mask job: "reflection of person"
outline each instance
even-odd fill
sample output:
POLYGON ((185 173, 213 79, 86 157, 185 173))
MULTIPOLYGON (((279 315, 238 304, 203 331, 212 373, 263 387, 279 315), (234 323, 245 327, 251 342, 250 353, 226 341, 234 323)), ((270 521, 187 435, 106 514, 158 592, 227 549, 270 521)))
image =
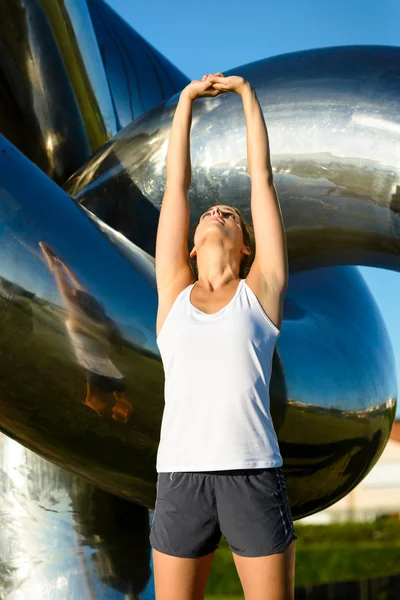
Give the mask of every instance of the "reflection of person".
POLYGON ((267 131, 256 93, 249 83, 240 77, 217 74, 192 82, 182 91, 174 116, 167 155, 166 187, 161 209, 156 242, 156 273, 158 293, 157 338, 165 373, 165 402, 157 460, 157 497, 150 537, 152 547, 157 600, 182 597, 182 590, 192 590, 184 598, 203 598, 215 551, 223 533, 230 546, 245 596, 291 600, 294 595, 295 532, 282 469, 282 460, 270 413, 269 392, 272 357, 281 326, 283 300, 287 286, 288 272, 286 242, 279 203, 273 180, 267 131), (241 95, 247 131, 248 169, 251 182, 251 204, 256 246, 255 257, 249 270, 252 251, 249 226, 238 209, 227 205, 211 206, 201 217, 195 232, 193 249, 188 255, 187 240, 190 217, 187 195, 191 178, 189 142, 193 103, 196 98, 216 96, 224 92, 241 95), (197 282, 190 265, 190 257, 196 261, 197 282))
POLYGON ((127 422, 131 417, 134 406, 127 400, 124 377, 109 358, 110 342, 119 340, 119 333, 113 321, 107 316, 103 307, 93 296, 84 289, 71 270, 62 259, 56 256, 50 246, 44 242, 39 242, 49 268, 56 280, 58 289, 68 313, 66 324, 67 329, 78 363, 86 370, 87 386, 87 395, 84 403, 99 414, 104 414, 109 405, 110 395, 113 399, 112 418, 121 422, 127 422))

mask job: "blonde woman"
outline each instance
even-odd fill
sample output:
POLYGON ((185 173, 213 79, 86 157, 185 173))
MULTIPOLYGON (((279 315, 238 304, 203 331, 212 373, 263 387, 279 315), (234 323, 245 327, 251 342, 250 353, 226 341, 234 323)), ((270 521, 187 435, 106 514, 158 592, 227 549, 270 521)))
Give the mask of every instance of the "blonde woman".
POLYGON ((150 536, 153 553, 156 600, 198 600, 203 598, 215 551, 223 533, 231 550, 246 600, 291 600, 294 595, 295 533, 282 470, 282 459, 270 412, 269 391, 272 357, 282 322, 282 306, 288 278, 287 251, 281 212, 272 174, 267 131, 256 93, 249 82, 238 76, 225 77, 219 72, 191 82, 182 92, 174 116, 167 155, 166 189, 162 204, 156 242, 156 273, 159 301, 157 320, 157 338, 165 373, 165 404, 156 467, 158 472, 156 505, 150 536), (251 207, 256 249, 253 259, 248 226, 239 210, 228 205, 211 206, 201 217, 195 231, 193 249, 188 253, 189 204, 187 195, 191 179, 190 136, 193 103, 199 97, 215 97, 227 91, 241 96, 246 124, 248 170, 251 182, 251 207), (190 264, 190 257, 196 261, 197 281, 190 264))

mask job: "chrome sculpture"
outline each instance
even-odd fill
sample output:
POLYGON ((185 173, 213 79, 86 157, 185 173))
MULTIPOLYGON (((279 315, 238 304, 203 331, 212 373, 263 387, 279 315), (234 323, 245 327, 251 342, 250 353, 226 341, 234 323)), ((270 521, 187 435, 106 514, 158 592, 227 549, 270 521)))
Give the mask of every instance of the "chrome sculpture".
POLYGON ((159 52, 145 40, 134 30, 103 0, 86 0, 96 36, 101 52, 103 64, 119 128, 124 127, 161 102, 167 99, 180 90, 189 82, 188 78, 173 65, 159 52))
MULTIPOLYGON (((354 264, 399 269, 400 239, 400 48, 384 47, 346 47, 313 50, 278 56, 231 70, 252 82, 257 92, 269 128, 273 168, 286 228, 291 272, 312 268, 342 264, 354 264)), ((148 223, 148 216, 153 206, 159 209, 165 185, 165 158, 169 134, 177 98, 173 97, 126 128, 67 182, 65 189, 90 210, 148 252, 154 254, 156 215, 148 223), (153 234, 143 240, 143 228, 153 234)), ((189 196, 193 223, 210 204, 233 203, 250 218, 250 182, 246 169, 245 127, 240 98, 231 93, 214 99, 202 99, 195 102, 191 138, 192 184, 189 196)))
MULTIPOLYGON (((142 568, 132 577, 121 569, 123 549, 132 540, 121 539, 110 582, 105 581, 105 569, 94 572, 80 538, 75 549, 81 560, 80 575, 89 573, 91 595, 139 594, 146 584, 148 551, 143 509, 154 507, 156 474, 154 469, 163 407, 163 371, 154 337, 157 300, 153 257, 159 209, 164 189, 165 155, 177 95, 188 80, 120 19, 102 0, 19 0, 0 5, 1 68, 6 83, 0 96, 0 186, 0 298, 1 430, 27 448, 0 436, 2 464, 0 483, 8 508, 0 520, 3 556, 7 552, 12 576, 0 594, 11 600, 19 582, 22 587, 40 576, 31 569, 24 584, 18 565, 21 539, 15 532, 25 526, 27 536, 36 535, 37 525, 13 509, 21 499, 15 476, 25 492, 26 510, 48 529, 42 510, 50 510, 61 537, 85 520, 84 504, 96 496, 107 507, 137 504, 142 568), (57 480, 58 498, 76 512, 66 522, 55 498, 46 495, 40 476, 57 480), (108 389, 96 377, 96 364, 107 368, 112 384, 108 389)), ((256 88, 269 126, 275 177, 287 231, 291 276, 285 302, 283 327, 274 358, 271 391, 272 413, 282 452, 289 495, 295 519, 333 504, 361 481, 379 457, 387 441, 395 415, 397 388, 393 355, 385 325, 363 279, 353 265, 364 264, 399 270, 400 204, 400 49, 385 47, 350 47, 314 50, 276 57, 232 70, 248 78, 256 88)), ((243 117, 238 97, 227 96, 196 102, 192 134, 193 181, 190 196, 192 224, 206 205, 219 202, 235 204, 250 218, 243 117)), ((40 578, 52 584, 54 600, 63 600, 79 593, 84 582, 45 550, 40 578)), ((108 565, 116 538, 92 531, 92 549, 103 535, 102 556, 108 565)), ((37 598, 42 598, 43 585, 37 584, 37 598)))
POLYGON ((150 556, 148 511, 143 507, 105 492, 46 461, 4 435, 0 435, 0 484, 2 492, 0 550, 2 567, 0 581, 0 597, 5 600, 87 600, 97 598, 112 600, 146 600, 153 597, 151 589, 145 592, 150 576, 150 556))
MULTIPOLYGON (((1 380, 1 429, 37 453, 105 490, 151 508, 155 498, 155 462, 163 405, 163 373, 155 338, 157 299, 153 258, 77 204, 3 137, 0 144, 0 202, 2 210, 2 240, 0 312, 3 316, 0 361, 4 374, 1 380), (98 360, 120 373, 124 380, 124 399, 117 399, 112 388, 100 393, 86 372, 94 368, 81 360, 71 337, 71 319, 80 322, 72 328, 108 350, 85 360, 98 360), (65 291, 50 266, 58 262, 64 279, 68 278, 65 291), (88 309, 79 313, 77 297, 82 295, 88 309), (51 248, 51 258, 42 248, 51 248)), ((342 498, 365 475, 386 445, 395 413, 396 383, 393 357, 385 326, 362 278, 353 266, 311 270, 291 276, 284 309, 284 325, 278 345, 271 390, 272 411, 284 460, 289 496, 296 519, 342 498)))
POLYGON ((0 3, 0 69, 3 77, 0 92, 0 131, 53 179, 61 184, 125 125, 144 112, 181 89, 188 81, 186 77, 124 22, 101 0, 51 0, 15 0, 0 3))

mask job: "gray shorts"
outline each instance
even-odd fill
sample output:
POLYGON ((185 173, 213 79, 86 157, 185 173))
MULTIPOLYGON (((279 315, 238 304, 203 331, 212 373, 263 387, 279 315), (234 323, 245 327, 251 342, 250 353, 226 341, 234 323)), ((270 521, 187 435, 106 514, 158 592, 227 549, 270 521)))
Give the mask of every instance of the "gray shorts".
POLYGON ((270 468, 199 472, 179 472, 169 473, 163 472, 158 474, 156 504, 150 534, 150 543, 153 548, 163 553, 184 558, 197 558, 212 552, 218 547, 222 533, 233 552, 241 556, 252 557, 263 556, 281 552, 296 538, 282 468, 270 468))

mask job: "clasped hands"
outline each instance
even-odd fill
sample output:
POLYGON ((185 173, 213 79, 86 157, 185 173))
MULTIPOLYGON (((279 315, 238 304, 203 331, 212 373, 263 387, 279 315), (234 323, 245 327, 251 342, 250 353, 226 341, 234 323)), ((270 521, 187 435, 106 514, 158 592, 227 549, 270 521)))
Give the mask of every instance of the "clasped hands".
POLYGON ((196 98, 205 97, 215 97, 223 93, 228 92, 236 93, 241 95, 243 91, 249 84, 243 77, 237 76, 232 76, 224 77, 222 73, 219 72, 214 74, 203 75, 202 80, 194 80, 185 87, 182 93, 189 97, 193 102, 196 98))
POLYGON ((51 246, 45 242, 41 241, 38 243, 46 259, 48 266, 49 270, 53 271, 57 269, 61 265, 65 265, 64 261, 59 257, 55 253, 51 246))

